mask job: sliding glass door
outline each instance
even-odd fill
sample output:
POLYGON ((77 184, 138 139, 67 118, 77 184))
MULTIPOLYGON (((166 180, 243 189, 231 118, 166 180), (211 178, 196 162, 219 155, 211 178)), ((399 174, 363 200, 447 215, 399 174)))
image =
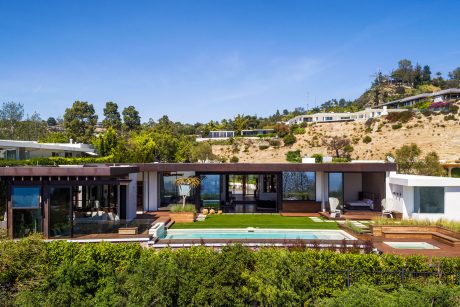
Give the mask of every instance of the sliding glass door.
POLYGON ((50 215, 49 230, 49 238, 70 237, 71 235, 71 210, 72 198, 71 187, 51 187, 49 191, 49 211, 50 215))
POLYGON ((339 204, 343 207, 344 206, 343 177, 343 173, 328 173, 328 196, 331 197, 336 198, 339 200, 339 204))

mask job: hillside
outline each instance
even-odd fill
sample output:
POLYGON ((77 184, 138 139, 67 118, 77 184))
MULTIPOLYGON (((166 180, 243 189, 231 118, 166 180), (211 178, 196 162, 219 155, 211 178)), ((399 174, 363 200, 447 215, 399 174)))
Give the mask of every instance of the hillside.
POLYGON ((386 153, 393 151, 405 144, 415 143, 425 152, 436 151, 442 160, 453 161, 460 158, 460 128, 458 114, 453 121, 445 119, 445 115, 439 114, 426 117, 420 114, 405 123, 401 124, 401 129, 392 129, 394 123, 390 123, 384 118, 377 119, 373 124, 367 126, 365 122, 324 123, 311 125, 305 128, 305 134, 296 135, 297 141, 293 146, 283 146, 282 139, 280 146, 270 146, 268 141, 261 139, 247 140, 239 139, 235 140, 233 145, 213 145, 213 153, 229 159, 233 156, 239 157, 239 162, 286 162, 286 152, 299 149, 302 155, 310 156, 316 153, 327 154, 327 150, 321 144, 321 139, 333 136, 345 136, 352 140, 354 149, 351 155, 353 159, 384 159, 386 153), (372 140, 367 145, 363 141, 364 136, 370 136, 372 140))

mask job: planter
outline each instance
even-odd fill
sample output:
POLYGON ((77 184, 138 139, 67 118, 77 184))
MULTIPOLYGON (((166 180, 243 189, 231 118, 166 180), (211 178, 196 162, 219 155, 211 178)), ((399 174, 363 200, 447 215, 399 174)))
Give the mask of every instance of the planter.
POLYGON ((138 227, 123 227, 118 229, 118 234, 123 235, 137 235, 138 233, 138 227))
POLYGON ((195 218, 195 213, 193 212, 173 212, 175 213, 170 213, 169 215, 172 220, 178 223, 190 223, 194 222, 195 218))

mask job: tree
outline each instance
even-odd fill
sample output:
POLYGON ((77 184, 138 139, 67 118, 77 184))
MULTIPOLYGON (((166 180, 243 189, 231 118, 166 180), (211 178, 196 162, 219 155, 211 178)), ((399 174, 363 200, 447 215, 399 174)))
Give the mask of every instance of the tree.
POLYGON ((132 148, 132 152, 133 162, 142 163, 149 163, 155 161, 155 154, 156 144, 153 139, 152 134, 146 131, 143 131, 131 136, 130 141, 129 141, 132 148))
POLYGON ((413 79, 414 87, 416 87, 422 84, 423 80, 423 76, 422 67, 417 63, 413 72, 413 79))
POLYGON ((284 136, 283 141, 285 146, 290 146, 294 144, 297 140, 294 134, 291 133, 284 136))
POLYGON ((47 125, 50 126, 56 126, 57 124, 57 122, 55 118, 53 117, 49 117, 47 120, 47 125))
POLYGON ((397 165, 398 172, 405 174, 411 174, 415 173, 417 164, 418 163, 418 159, 421 153, 420 147, 413 143, 408 145, 407 144, 396 150, 395 154, 395 161, 397 165))
POLYGON ((93 105, 87 102, 79 101, 75 101, 71 108, 67 108, 64 115, 64 126, 69 137, 73 139, 78 142, 89 143, 93 137, 94 130, 97 123, 97 119, 98 117, 95 113, 93 105))
POLYGON ((327 149, 329 151, 334 153, 335 157, 340 158, 349 158, 351 152, 354 150, 349 139, 344 137, 334 136, 334 137, 327 139, 323 139, 323 144, 327 149))
POLYGON ((427 82, 431 81, 431 71, 430 66, 426 65, 423 67, 422 74, 422 78, 423 82, 427 82))
POLYGON ((403 59, 398 62, 398 68, 392 72, 392 77, 397 81, 405 83, 413 83, 413 79, 414 71, 413 66, 411 61, 407 59, 403 59))
POLYGON ((192 150, 192 160, 195 162, 200 161, 213 160, 217 157, 213 154, 212 150, 212 146, 207 142, 200 142, 195 145, 192 150))
POLYGON ((291 132, 289 128, 286 124, 278 123, 274 126, 274 130, 278 137, 284 137, 291 132))
POLYGON ((105 119, 101 122, 105 128, 113 127, 117 131, 121 129, 121 125, 122 125, 120 113, 119 113, 117 104, 113 102, 107 102, 105 107, 103 111, 105 119))
POLYGON ((419 175, 434 176, 444 176, 446 173, 445 169, 444 169, 439 161, 439 157, 437 153, 433 151, 434 152, 431 152, 427 153, 423 160, 418 163, 417 166, 417 172, 419 175))
POLYGON ((64 133, 60 132, 52 132, 38 138, 38 141, 41 143, 66 143, 68 142, 68 138, 67 137, 64 133))
POLYGON ((449 79, 453 80, 460 81, 460 67, 457 67, 457 68, 453 70, 454 71, 448 73, 449 79))
POLYGON ((242 130, 247 129, 248 127, 248 119, 246 116, 238 114, 234 119, 233 122, 233 126, 236 133, 236 134, 240 134, 242 130))
POLYGON ((134 106, 127 106, 122 112, 124 125, 124 129, 127 131, 131 131, 139 129, 141 124, 140 119, 139 113, 135 108, 134 106))
POLYGON ((109 127, 106 132, 102 135, 99 135, 94 144, 96 149, 98 152, 100 156, 107 156, 113 154, 116 149, 117 149, 118 145, 118 138, 115 130, 111 127, 109 127))
POLYGON ((0 115, 1 125, 6 132, 5 138, 14 139, 16 135, 15 134, 16 129, 20 121, 22 121, 24 114, 24 109, 22 103, 10 102, 4 102, 0 111, 0 115))

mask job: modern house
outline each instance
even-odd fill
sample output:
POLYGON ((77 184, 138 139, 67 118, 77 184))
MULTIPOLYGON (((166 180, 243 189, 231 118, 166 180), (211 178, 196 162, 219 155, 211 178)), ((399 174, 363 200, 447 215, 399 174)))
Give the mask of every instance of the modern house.
POLYGON ((198 208, 218 208, 229 213, 301 213, 329 211, 328 198, 336 197, 342 207, 380 212, 383 199, 394 204, 394 209, 403 213, 404 217, 421 218, 444 218, 460 220, 460 179, 395 174, 396 166, 391 163, 375 162, 357 163, 188 163, 159 163, 111 166, 107 165, 26 167, 0 167, 0 178, 7 186, 6 205, 8 232, 11 237, 16 238, 24 236, 31 232, 42 232, 46 238, 63 238, 107 234, 124 225, 135 225, 149 227, 136 218, 136 214, 168 210, 169 205, 180 202, 180 194, 175 182, 177 178, 195 176, 201 178, 201 184, 188 199, 198 208))
POLYGON ((416 105, 417 103, 429 101, 433 103, 452 102, 460 100, 460 89, 456 88, 451 88, 431 93, 425 93, 400 99, 385 103, 379 105, 379 107, 385 107, 396 109, 412 107, 416 105))
POLYGON ((94 148, 90 145, 70 142, 68 143, 41 143, 34 141, 3 140, 0 140, 0 158, 7 159, 21 160, 33 158, 50 157, 71 157, 92 156, 96 156, 94 148))
MULTIPOLYGON (((231 138, 232 138, 238 135, 235 131, 231 130, 217 130, 215 131, 210 131, 207 137, 200 137, 196 138, 196 141, 201 142, 201 141, 216 140, 225 140, 231 138)), ((242 130, 240 134, 241 137, 248 138, 253 138, 257 137, 261 135, 268 135, 274 132, 274 129, 249 129, 247 130, 242 130)))
POLYGON ((318 123, 337 122, 367 120, 371 118, 376 118, 382 116, 388 115, 389 112, 400 112, 400 110, 390 110, 386 108, 388 107, 384 107, 380 109, 367 108, 364 110, 352 113, 351 112, 343 113, 328 112, 322 113, 318 113, 306 115, 300 115, 293 118, 287 121, 286 124, 290 125, 294 124, 307 123, 318 123))

